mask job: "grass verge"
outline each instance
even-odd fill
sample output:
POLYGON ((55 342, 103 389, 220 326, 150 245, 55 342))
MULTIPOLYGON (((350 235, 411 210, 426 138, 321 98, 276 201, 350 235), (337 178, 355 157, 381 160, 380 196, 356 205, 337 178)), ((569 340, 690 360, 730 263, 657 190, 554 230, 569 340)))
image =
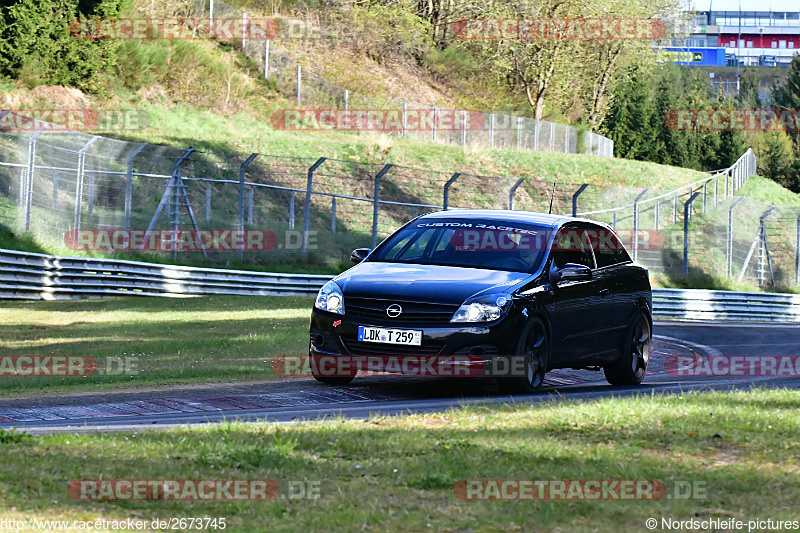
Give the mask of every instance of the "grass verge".
POLYGON ((555 402, 533 406, 472 407, 433 414, 305 423, 289 426, 231 423, 171 431, 27 437, 4 433, 0 443, 6 460, 0 463, 0 499, 6 518, 99 519, 194 517, 225 517, 230 531, 259 531, 266 523, 271 531, 525 531, 644 531, 647 518, 700 519, 799 520, 797 503, 800 474, 797 461, 800 446, 795 437, 800 429, 800 400, 795 390, 755 390, 746 392, 694 393, 677 396, 649 396, 581 402, 555 402), (320 498, 263 502, 79 502, 70 500, 65 489, 71 479, 174 479, 273 479, 283 486, 291 479, 320 483, 320 498), (661 479, 669 492, 681 481, 705 488, 688 499, 672 497, 656 501, 518 501, 461 501, 454 496, 453 484, 462 479, 661 479))
MULTIPOLYGON (((90 377, 0 377, 0 397, 13 397, 75 391, 94 392, 124 387, 255 380, 273 378, 268 362, 276 355, 299 355, 307 353, 308 323, 312 300, 304 298, 274 297, 212 296, 186 299, 134 297, 94 300, 42 302, 0 302, 0 355, 76 355, 91 356, 98 360, 99 371, 90 377), (109 375, 103 373, 109 358, 132 358, 136 371, 109 375)), ((119 367, 120 359, 112 359, 112 363, 119 367)))

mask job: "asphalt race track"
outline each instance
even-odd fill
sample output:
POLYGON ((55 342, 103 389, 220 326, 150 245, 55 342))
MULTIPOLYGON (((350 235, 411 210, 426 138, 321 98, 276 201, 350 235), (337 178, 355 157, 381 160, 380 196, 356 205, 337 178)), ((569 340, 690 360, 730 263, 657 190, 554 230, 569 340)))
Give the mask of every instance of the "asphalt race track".
POLYGON ((637 387, 610 387, 601 372, 562 370, 549 373, 542 391, 535 395, 501 395, 493 379, 429 378, 393 376, 357 377, 349 387, 330 387, 306 378, 293 378, 267 382, 177 387, 166 390, 69 395, 20 400, 0 399, 0 427, 16 427, 33 434, 63 431, 122 431, 170 427, 227 420, 287 422, 333 416, 366 417, 372 414, 390 414, 439 411, 460 405, 502 403, 535 403, 551 400, 588 400, 612 395, 621 396, 655 392, 673 394, 691 390, 718 390, 745 389, 755 386, 800 388, 799 376, 679 377, 666 372, 663 364, 672 356, 706 357, 711 356, 800 356, 800 326, 790 325, 656 321, 650 365, 644 384, 637 387))

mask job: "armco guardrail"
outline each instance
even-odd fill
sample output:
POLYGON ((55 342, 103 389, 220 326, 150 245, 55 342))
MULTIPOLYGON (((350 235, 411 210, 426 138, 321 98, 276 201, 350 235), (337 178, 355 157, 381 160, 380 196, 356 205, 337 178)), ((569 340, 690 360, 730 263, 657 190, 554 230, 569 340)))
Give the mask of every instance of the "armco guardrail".
POLYGON ((43 299, 69 299, 117 295, 174 296, 192 296, 212 294, 313 296, 331 276, 256 272, 190 267, 120 260, 54 256, 0 249, 0 298, 43 299))
MULTIPOLYGON (((57 256, 0 249, 0 299, 45 299, 49 300, 112 296, 159 296, 186 297, 210 294, 313 296, 331 276, 256 272, 179 266, 131 261, 57 256)), ((800 295, 769 293, 758 293, 689 289, 653 289, 654 318, 669 318, 695 320, 730 320, 776 322, 800 322, 800 295)))

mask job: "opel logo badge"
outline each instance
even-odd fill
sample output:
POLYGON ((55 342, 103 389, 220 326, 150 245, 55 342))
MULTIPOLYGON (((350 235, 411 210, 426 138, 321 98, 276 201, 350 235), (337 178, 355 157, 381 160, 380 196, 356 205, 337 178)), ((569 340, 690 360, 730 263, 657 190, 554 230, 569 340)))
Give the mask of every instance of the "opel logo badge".
POLYGON ((402 312, 402 307, 398 304, 393 304, 388 307, 387 306, 386 312, 389 317, 394 318, 398 317, 402 312))

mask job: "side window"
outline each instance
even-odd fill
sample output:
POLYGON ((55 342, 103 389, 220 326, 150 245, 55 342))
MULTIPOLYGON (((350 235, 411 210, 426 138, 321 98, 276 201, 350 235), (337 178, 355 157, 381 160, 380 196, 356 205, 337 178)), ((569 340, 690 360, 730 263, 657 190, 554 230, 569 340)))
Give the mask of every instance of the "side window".
POLYGON ((559 230, 554 243, 553 251, 555 264, 557 268, 561 268, 568 263, 578 264, 587 266, 591 268, 595 268, 595 264, 590 242, 587 233, 584 229, 573 227, 567 227, 559 230))
POLYGON ((399 261, 416 259, 421 258, 428 244, 436 231, 435 229, 430 229, 418 234, 412 234, 408 237, 401 240, 397 243, 389 250, 384 254, 386 259, 399 261))
POLYGON ((630 258, 617 237, 611 230, 597 226, 592 226, 588 231, 597 263, 598 268, 601 268, 630 261, 630 258))

